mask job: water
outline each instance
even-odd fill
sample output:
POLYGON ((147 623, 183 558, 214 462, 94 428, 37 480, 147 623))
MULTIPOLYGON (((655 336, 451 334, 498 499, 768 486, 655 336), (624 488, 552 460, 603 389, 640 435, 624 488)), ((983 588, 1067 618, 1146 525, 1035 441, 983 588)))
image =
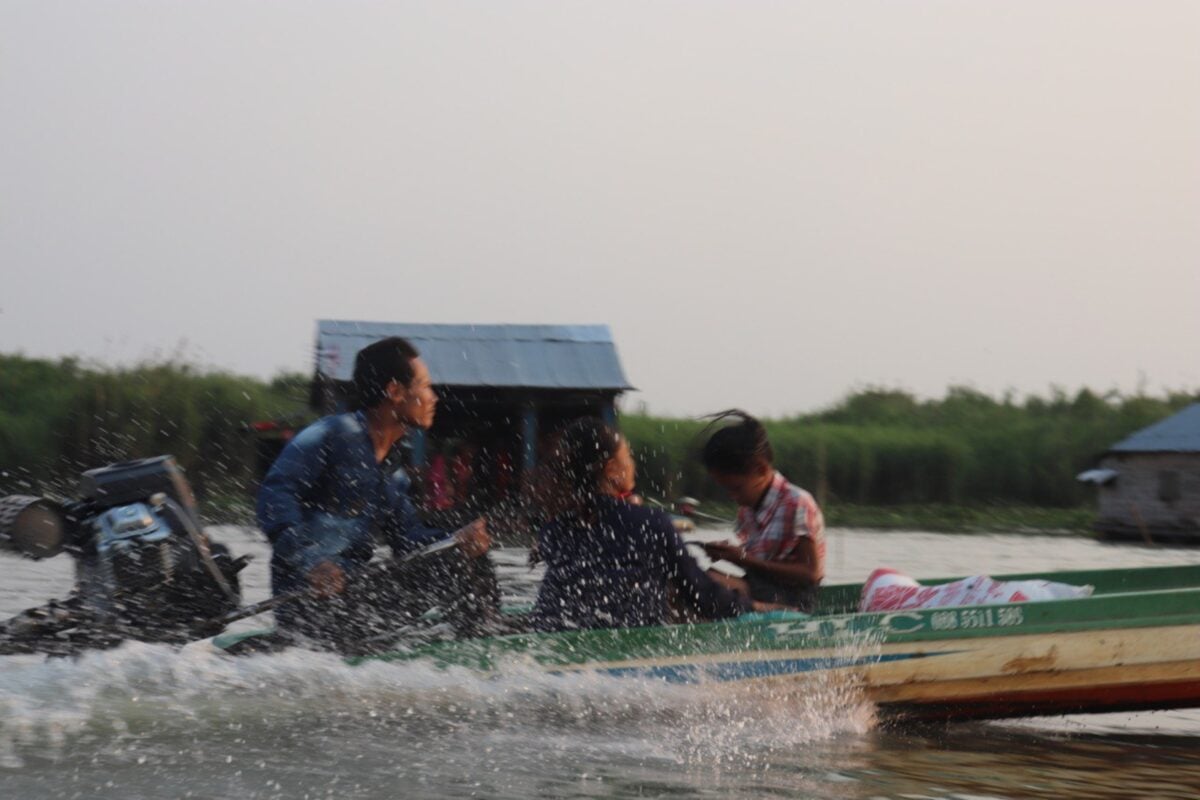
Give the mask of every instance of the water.
MULTIPOLYGON (((672 686, 583 675, 550 677, 515 668, 489 678, 417 664, 346 666, 331 656, 299 653, 233 660, 195 648, 181 652, 158 646, 134 645, 72 661, 19 657, 0 658, 0 798, 237 798, 562 797, 865 798, 1200 797, 1200 710, 881 729, 862 700, 833 689, 805 695, 725 686, 672 686)), ((829 580, 862 580, 874 566, 891 566, 918 576, 1200 562, 1200 551, 1106 545, 1071 537, 836 531, 830 535, 829 580)), ((9 614, 63 592, 70 580, 70 563, 65 559, 36 563, 0 557, 0 614, 9 614)), ((251 531, 227 527, 214 532, 236 550, 260 556, 244 575, 248 602, 266 597, 266 548, 251 531)), ((538 574, 524 566, 525 551, 497 552, 507 600, 528 600, 536 590, 538 574)))

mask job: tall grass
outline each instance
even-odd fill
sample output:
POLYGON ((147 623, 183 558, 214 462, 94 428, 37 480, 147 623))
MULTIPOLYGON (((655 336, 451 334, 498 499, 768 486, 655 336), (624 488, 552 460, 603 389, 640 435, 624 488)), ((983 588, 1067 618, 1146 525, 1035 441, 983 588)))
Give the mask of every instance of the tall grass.
POLYGON ((271 383, 175 362, 148 363, 126 368, 88 367, 71 358, 55 362, 0 354, 0 489, 17 492, 50 486, 68 494, 79 471, 114 461, 167 453, 176 456, 200 494, 236 491, 254 476, 254 442, 244 429, 248 422, 303 411, 307 388, 303 376, 282 376, 271 383))
MULTIPOLYGON (((871 389, 853 394, 834 406, 818 413, 765 421, 780 470, 827 502, 871 505, 930 504, 984 505, 1003 502, 1046 507, 1074 507, 1091 500, 1089 489, 1074 478, 1116 441, 1200 399, 1200 394, 1172 393, 1163 397, 1100 395, 1085 389, 1071 396, 1056 390, 1050 397, 994 398, 970 389, 953 388, 941 399, 921 401, 903 392, 871 389)), ((720 498, 720 493, 699 465, 698 452, 706 435, 700 422, 627 414, 620 420, 642 464, 642 483, 651 492, 672 496, 691 494, 706 500, 720 498)))
MULTIPOLYGON (((780 470, 827 503, 852 505, 984 505, 997 503, 1067 508, 1090 501, 1090 492, 1073 477, 1117 440, 1200 399, 1198 394, 1176 393, 1160 396, 1053 392, 1049 397, 995 398, 970 389, 951 388, 943 398, 922 401, 902 392, 873 389, 853 393, 832 407, 816 413, 766 421, 780 470)), ((308 387, 305 375, 286 375, 269 382, 171 361, 116 368, 87 365, 73 359, 53 361, 0 354, 0 492, 35 491, 59 481, 67 494, 79 471, 116 460, 169 453, 177 457, 200 494, 234 493, 255 479, 254 441, 243 428, 254 420, 305 415, 308 387)), ((663 498, 691 494, 707 500, 722 497, 701 466, 696 453, 703 440, 703 422, 625 413, 620 421, 640 461, 642 488, 663 498)))

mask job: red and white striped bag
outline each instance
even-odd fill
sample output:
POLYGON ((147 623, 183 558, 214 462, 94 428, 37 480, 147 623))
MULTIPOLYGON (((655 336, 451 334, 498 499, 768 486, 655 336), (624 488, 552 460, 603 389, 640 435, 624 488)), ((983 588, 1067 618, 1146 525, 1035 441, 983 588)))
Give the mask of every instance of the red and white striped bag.
POLYGON ((1078 586, 1042 580, 997 581, 985 575, 978 575, 943 584, 924 586, 912 578, 893 569, 881 568, 875 570, 864 584, 859 605, 859 611, 876 611, 1001 604, 1020 602, 1072 599, 1090 596, 1094 590, 1092 586, 1078 586))

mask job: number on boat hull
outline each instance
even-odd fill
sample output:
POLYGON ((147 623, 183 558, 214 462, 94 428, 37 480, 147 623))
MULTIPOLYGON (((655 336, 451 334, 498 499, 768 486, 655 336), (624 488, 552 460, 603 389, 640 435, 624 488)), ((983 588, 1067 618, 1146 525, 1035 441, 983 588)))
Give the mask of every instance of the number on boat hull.
POLYGON ((858 634, 869 634, 874 631, 886 634, 907 634, 925 631, 942 632, 947 631, 1013 627, 1024 625, 1023 609, 1018 606, 1002 606, 901 612, 866 616, 850 615, 839 617, 772 624, 767 627, 779 638, 812 636, 826 638, 858 634))

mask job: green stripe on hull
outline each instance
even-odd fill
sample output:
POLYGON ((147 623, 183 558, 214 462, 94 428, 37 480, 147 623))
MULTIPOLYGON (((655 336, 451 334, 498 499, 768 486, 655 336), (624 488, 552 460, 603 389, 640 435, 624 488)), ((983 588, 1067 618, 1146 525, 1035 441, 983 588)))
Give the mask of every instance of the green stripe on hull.
MULTIPOLYGON (((770 657, 788 661, 828 659, 829 655, 803 652, 836 648, 841 659, 868 658, 881 646, 954 641, 965 643, 983 638, 1144 628, 1200 624, 1200 565, 1193 566, 1029 574, 994 576, 1001 580, 1043 579, 1096 587, 1096 594, 1088 598, 1042 602, 874 613, 819 613, 811 616, 794 612, 746 615, 731 621, 691 625, 511 635, 487 639, 441 642, 406 650, 350 659, 350 663, 428 659, 440 665, 489 670, 508 660, 530 661, 553 672, 565 669, 641 670, 721 662, 738 665, 729 670, 770 668, 744 666, 770 657)), ((822 609, 854 608, 862 585, 848 584, 822 589, 822 609)), ((229 647, 246 634, 229 634, 214 641, 218 647, 229 647)))
POLYGON ((969 640, 977 638, 1200 624, 1200 589, 1186 589, 1035 603, 824 616, 796 614, 753 615, 729 622, 645 628, 519 635, 474 641, 443 642, 407 651, 355 659, 392 661, 428 658, 443 664, 490 670, 508 658, 525 657, 547 667, 665 658, 696 657, 769 650, 798 650, 835 647, 861 648, 885 644, 969 640))

